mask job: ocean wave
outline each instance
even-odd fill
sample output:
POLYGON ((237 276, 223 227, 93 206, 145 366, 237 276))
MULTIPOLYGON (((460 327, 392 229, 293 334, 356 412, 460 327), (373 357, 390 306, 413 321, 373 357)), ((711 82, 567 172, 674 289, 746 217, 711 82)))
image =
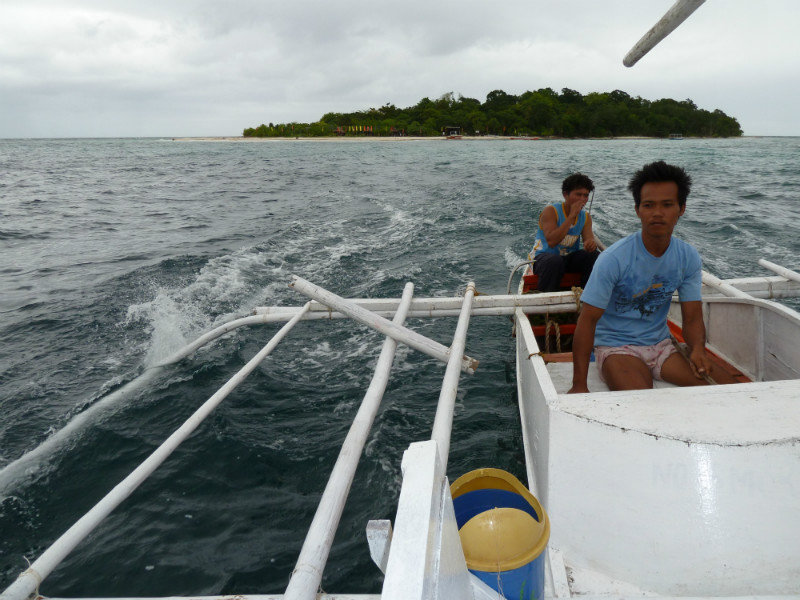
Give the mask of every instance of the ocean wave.
POLYGON ((51 234, 47 232, 33 232, 22 230, 0 230, 0 241, 5 240, 42 240, 50 238, 51 234))

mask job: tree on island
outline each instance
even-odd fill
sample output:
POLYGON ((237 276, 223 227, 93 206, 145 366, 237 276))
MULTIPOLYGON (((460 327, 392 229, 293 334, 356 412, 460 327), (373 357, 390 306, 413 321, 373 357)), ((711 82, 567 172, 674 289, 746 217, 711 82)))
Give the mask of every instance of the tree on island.
POLYGON ((576 138, 633 136, 666 137, 673 133, 701 137, 738 137, 743 133, 737 120, 718 109, 711 111, 699 109, 691 99, 680 101, 668 98, 652 101, 632 96, 621 90, 583 95, 575 90, 563 88, 559 94, 550 87, 515 95, 499 90, 490 91, 483 103, 476 99, 447 93, 435 100, 424 97, 414 106, 401 109, 390 103, 380 107, 348 113, 325 113, 317 123, 292 123, 263 125, 243 130, 244 137, 281 137, 292 136, 315 137, 342 135, 349 136, 397 135, 440 136, 446 127, 459 127, 463 133, 471 135, 530 136, 576 138))

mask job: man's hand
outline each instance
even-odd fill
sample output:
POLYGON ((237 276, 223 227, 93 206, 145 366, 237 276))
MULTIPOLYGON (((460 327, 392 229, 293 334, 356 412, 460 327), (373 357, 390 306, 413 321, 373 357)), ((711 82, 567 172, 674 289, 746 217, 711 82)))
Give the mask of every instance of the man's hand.
POLYGON ((689 363, 693 373, 698 379, 703 379, 707 376, 710 376, 713 368, 713 365, 705 351, 704 347, 697 347, 699 348, 692 349, 689 355, 689 363))
POLYGON ((596 240, 592 237, 584 240, 584 249, 588 251, 589 252, 594 252, 597 248, 597 244, 596 240))
POLYGON ((587 200, 584 200, 573 203, 570 207, 567 219, 570 223, 574 221, 578 216, 580 212, 584 207, 587 203, 587 200))
POLYGON ((589 393, 589 390, 586 384, 573 384, 573 386, 568 390, 567 394, 582 393, 589 393))

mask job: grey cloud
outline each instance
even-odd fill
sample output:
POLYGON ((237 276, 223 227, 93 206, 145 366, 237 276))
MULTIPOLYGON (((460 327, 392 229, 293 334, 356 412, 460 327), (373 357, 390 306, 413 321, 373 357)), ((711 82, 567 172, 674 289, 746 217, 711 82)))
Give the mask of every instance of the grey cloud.
POLYGON ((163 134, 233 134, 262 121, 316 120, 326 111, 357 110, 390 102, 403 107, 451 91, 481 99, 494 88, 516 93, 539 87, 570 87, 584 92, 620 89, 647 97, 691 98, 704 108, 721 108, 739 117, 747 133, 774 132, 775 125, 763 118, 764 86, 781 91, 769 100, 770 111, 786 118, 782 131, 800 133, 794 109, 800 45, 791 25, 800 13, 800 6, 788 0, 771 0, 770 11, 745 0, 708 1, 690 20, 632 70, 622 68, 621 58, 670 3, 589 0, 542 2, 523 0, 492 4, 484 0, 383 2, 352 0, 336 2, 272 0, 235 2, 74 0, 67 2, 3 0, 0 14, 0 135, 98 135, 103 126, 106 135, 158 135, 157 127, 171 130, 163 134), (751 130, 748 123, 771 129, 762 131, 751 130), (54 11, 63 21, 49 21, 54 11), (14 22, 26 14, 31 22, 14 22))

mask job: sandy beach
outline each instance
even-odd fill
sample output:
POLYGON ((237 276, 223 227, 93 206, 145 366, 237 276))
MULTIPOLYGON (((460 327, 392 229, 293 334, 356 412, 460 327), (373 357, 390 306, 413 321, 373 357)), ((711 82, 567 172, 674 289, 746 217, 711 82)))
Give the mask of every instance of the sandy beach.
MULTIPOLYGON (((449 139, 444 136, 439 137, 431 136, 405 136, 401 137, 377 136, 350 137, 346 136, 338 137, 260 137, 224 136, 222 137, 180 137, 172 138, 173 141, 214 142, 268 142, 273 141, 288 142, 303 141, 356 143, 365 142, 397 142, 420 141, 458 141, 449 139)), ((467 140, 507 140, 512 138, 497 136, 464 136, 458 139, 467 140)))
POLYGON ((311 142, 344 143, 384 142, 446 141, 450 142, 459 141, 542 141, 576 139, 630 140, 651 139, 660 139, 640 136, 597 138, 571 138, 524 136, 465 136, 455 138, 449 138, 445 136, 414 136, 392 137, 388 136, 338 137, 249 137, 237 136, 177 137, 171 138, 172 141, 185 142, 238 142, 251 143, 274 142, 311 142))

